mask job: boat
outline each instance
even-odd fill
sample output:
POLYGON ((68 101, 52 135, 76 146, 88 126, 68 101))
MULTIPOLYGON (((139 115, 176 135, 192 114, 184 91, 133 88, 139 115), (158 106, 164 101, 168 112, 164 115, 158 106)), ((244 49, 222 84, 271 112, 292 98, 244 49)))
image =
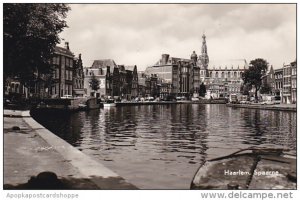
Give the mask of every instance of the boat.
POLYGON ((252 148, 243 149, 226 156, 216 158, 202 162, 194 176, 190 188, 193 189, 201 189, 205 190, 210 189, 297 189, 296 160, 296 156, 288 154, 287 150, 280 148, 252 148))
POLYGON ((108 107, 116 107, 116 104, 114 100, 113 99, 110 99, 106 100, 103 104, 103 106, 107 108, 108 107))
POLYGON ((87 109, 90 110, 95 109, 99 109, 100 108, 100 104, 98 103, 96 98, 92 97, 88 99, 86 103, 87 105, 87 109))
POLYGON ((88 106, 86 104, 80 103, 78 105, 78 109, 81 110, 87 110, 88 106))

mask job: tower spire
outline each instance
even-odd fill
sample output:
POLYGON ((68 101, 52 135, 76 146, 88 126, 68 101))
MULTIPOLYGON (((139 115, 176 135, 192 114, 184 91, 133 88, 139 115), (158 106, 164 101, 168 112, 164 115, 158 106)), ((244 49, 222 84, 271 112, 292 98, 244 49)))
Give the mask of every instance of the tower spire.
POLYGON ((206 37, 204 33, 203 32, 202 39, 203 37, 202 44, 202 49, 201 53, 203 54, 207 54, 207 48, 206 41, 206 37))
POLYGON ((206 37, 204 33, 203 33, 202 37, 202 41, 201 56, 200 54, 199 58, 201 65, 205 71, 205 76, 208 77, 208 70, 209 58, 207 52, 206 37))
POLYGON ((201 61, 202 66, 207 70, 208 65, 209 61, 209 59, 207 51, 206 38, 205 34, 203 34, 202 37, 202 41, 201 56, 199 58, 201 61))

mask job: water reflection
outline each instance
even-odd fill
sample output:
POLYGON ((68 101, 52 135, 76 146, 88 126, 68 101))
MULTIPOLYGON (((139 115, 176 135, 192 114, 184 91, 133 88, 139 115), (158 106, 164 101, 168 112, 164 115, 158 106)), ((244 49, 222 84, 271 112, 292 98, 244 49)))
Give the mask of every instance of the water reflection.
POLYGON ((94 157, 140 188, 153 189, 188 189, 191 180, 200 163, 206 159, 224 155, 240 149, 252 146, 278 146, 292 149, 295 154, 296 147, 296 113, 292 112, 266 111, 261 110, 228 108, 224 105, 211 105, 183 104, 181 105, 154 105, 119 107, 74 113, 70 115, 48 115, 37 113, 35 118, 52 131, 82 151, 94 157))

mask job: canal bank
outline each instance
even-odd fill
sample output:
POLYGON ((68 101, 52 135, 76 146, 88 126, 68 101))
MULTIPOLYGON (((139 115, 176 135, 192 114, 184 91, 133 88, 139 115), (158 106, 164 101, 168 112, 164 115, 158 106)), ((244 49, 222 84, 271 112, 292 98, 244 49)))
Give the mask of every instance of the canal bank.
POLYGON ((269 105, 251 104, 226 104, 226 106, 236 108, 242 108, 257 109, 266 110, 283 111, 291 111, 296 112, 297 110, 296 104, 281 104, 269 105))
POLYGON ((35 189, 39 188, 64 189, 138 189, 135 186, 127 182, 120 176, 103 165, 99 162, 86 155, 55 135, 34 120, 30 115, 29 111, 24 111, 4 110, 4 127, 3 131, 4 135, 4 189, 35 189), (49 182, 56 183, 53 185, 49 185, 49 182))

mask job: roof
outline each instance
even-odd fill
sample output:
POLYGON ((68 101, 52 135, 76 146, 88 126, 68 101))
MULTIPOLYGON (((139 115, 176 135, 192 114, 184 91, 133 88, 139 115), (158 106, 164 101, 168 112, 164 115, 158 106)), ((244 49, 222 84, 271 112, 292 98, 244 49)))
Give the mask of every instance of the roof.
MULTIPOLYGON (((178 61, 190 62, 193 60, 184 58, 171 57, 168 57, 168 60, 166 64, 164 65, 168 65, 177 64, 178 61)), ((162 59, 158 60, 154 65, 155 66, 161 66, 162 64, 162 59)))
POLYGON ((212 69, 214 68, 219 69, 217 68, 225 69, 225 68, 229 69, 233 68, 234 69, 238 69, 248 68, 248 64, 246 60, 244 59, 231 59, 227 60, 211 60, 209 63, 208 69, 212 69))
POLYGON ((280 69, 276 69, 275 68, 274 73, 282 73, 283 72, 283 68, 278 68, 280 69))
POLYGON ((123 65, 118 65, 117 67, 119 68, 119 72, 125 72, 125 66, 123 65))
POLYGON ((135 65, 131 65, 129 66, 125 66, 125 70, 134 71, 135 65))
POLYGON ((95 68, 84 68, 85 72, 85 75, 88 76, 93 75, 98 76, 102 76, 107 74, 107 68, 97 68, 99 69, 95 68))
POLYGON ((112 68, 116 67, 117 66, 115 62, 113 61, 115 60, 109 59, 103 59, 99 60, 94 60, 94 61, 91 68, 107 68, 105 67, 110 66, 112 68))
POLYGON ((55 52, 53 53, 57 54, 61 54, 66 55, 72 57, 74 57, 74 54, 68 49, 62 47, 56 46, 55 48, 55 52))

